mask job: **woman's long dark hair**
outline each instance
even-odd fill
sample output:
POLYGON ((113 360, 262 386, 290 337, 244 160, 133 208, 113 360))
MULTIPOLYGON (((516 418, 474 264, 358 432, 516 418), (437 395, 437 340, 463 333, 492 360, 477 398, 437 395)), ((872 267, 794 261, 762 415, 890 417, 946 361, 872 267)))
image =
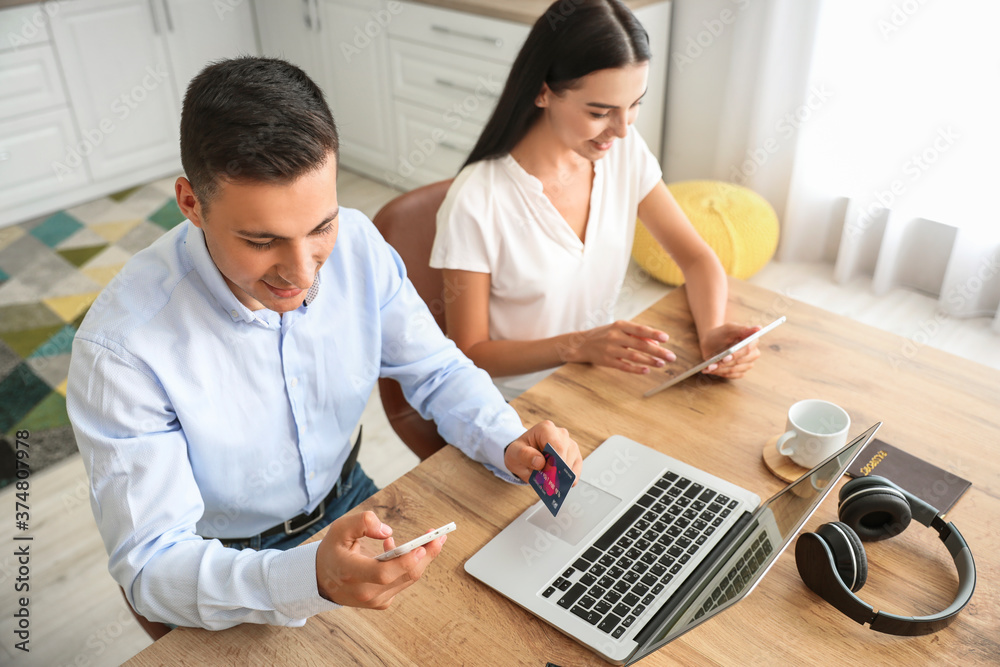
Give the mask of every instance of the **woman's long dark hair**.
POLYGON ((648 35, 631 11, 619 0, 556 0, 536 22, 516 58, 494 111, 463 167, 478 161, 506 155, 522 139, 541 113, 541 109, 535 106, 535 100, 545 82, 556 95, 572 88, 581 77, 598 70, 623 67, 650 60, 648 35))

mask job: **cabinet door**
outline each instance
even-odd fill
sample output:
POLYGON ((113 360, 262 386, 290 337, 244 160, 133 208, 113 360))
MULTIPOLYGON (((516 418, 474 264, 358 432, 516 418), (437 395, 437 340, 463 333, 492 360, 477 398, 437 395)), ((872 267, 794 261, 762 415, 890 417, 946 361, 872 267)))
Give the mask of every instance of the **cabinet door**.
POLYGON ((319 21, 314 0, 287 0, 283 2, 272 0, 256 0, 254 6, 261 43, 261 52, 264 56, 281 58, 300 67, 321 87, 325 86, 322 62, 319 53, 319 21))
POLYGON ((23 115, 11 120, 0 119, 0 210, 7 210, 16 206, 87 184, 87 175, 68 111, 64 107, 58 109, 23 115))
POLYGON ((319 0, 320 35, 325 77, 321 83, 339 128, 341 141, 341 162, 345 167, 354 168, 378 178, 385 178, 385 171, 392 170, 394 139, 391 97, 388 70, 388 33, 385 26, 393 20, 403 20, 380 3, 372 2, 366 6, 335 0, 319 0))
POLYGON ((161 25, 154 16, 152 4, 146 0, 79 0, 62 4, 51 23, 59 59, 65 75, 71 103, 82 142, 89 142, 87 158, 95 179, 108 178, 179 157, 178 136, 178 113, 161 25))
POLYGON ((210 62, 240 55, 258 55, 252 8, 248 2, 207 2, 203 0, 153 0, 162 4, 165 32, 178 100, 183 100, 189 81, 210 62))

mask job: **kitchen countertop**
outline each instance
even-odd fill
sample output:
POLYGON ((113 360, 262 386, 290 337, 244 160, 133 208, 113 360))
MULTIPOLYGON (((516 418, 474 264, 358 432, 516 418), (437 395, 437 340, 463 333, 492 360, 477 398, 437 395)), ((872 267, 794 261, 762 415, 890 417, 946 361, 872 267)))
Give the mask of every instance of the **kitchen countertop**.
POLYGON ((0 10, 8 8, 17 6, 31 4, 36 3, 40 0, 0 0, 0 10))
MULTIPOLYGON (((421 4, 465 12, 532 25, 544 12, 553 0, 409 0, 421 4)), ((625 0, 625 4, 633 10, 649 5, 655 4, 666 0, 625 0)), ((573 5, 573 0, 564 0, 568 11, 573 5)))
MULTIPOLYGON (((550 0, 410 0, 422 4, 460 11, 532 25, 550 4, 550 0)), ((631 9, 635 10, 641 7, 658 3, 667 0, 625 0, 625 4, 631 9)), ((0 0, 0 9, 35 3, 39 0, 0 0)), ((573 0, 565 0, 567 8, 572 7, 573 0)))

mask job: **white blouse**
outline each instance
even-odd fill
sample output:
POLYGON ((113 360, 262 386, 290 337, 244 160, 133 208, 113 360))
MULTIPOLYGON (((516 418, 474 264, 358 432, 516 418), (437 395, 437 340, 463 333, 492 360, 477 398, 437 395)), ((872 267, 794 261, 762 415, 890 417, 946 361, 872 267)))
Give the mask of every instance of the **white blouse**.
MULTIPOLYGON (((616 140, 605 157, 596 162, 585 238, 582 242, 543 191, 541 181, 526 172, 510 155, 469 165, 456 178, 437 214, 437 232, 430 259, 431 267, 490 273, 489 334, 492 340, 533 340, 610 324, 630 259, 638 205, 662 177, 661 167, 633 126, 624 139, 616 140)), ((555 369, 493 380, 509 401, 555 369)))

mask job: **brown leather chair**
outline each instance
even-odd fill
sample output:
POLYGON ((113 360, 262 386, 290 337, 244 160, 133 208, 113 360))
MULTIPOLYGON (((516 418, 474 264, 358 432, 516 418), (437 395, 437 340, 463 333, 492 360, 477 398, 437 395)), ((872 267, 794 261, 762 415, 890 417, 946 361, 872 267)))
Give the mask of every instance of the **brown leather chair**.
POLYGON ((128 601, 127 597, 123 589, 119 587, 125 600, 127 606, 139 624, 147 633, 153 641, 158 640, 172 630, 171 627, 163 623, 149 621, 144 617, 137 613, 128 601))
MULTIPOLYGON (((436 214, 452 181, 446 180, 424 186, 404 194, 387 203, 376 215, 373 222, 385 239, 400 255, 406 267, 408 276, 418 293, 427 305, 441 329, 445 331, 445 299, 442 272, 428 266, 436 228, 436 214)), ((433 421, 425 420, 407 403, 400 386, 395 380, 380 378, 379 383, 381 401, 392 428, 406 445, 423 460, 447 444, 439 434, 433 421)))

